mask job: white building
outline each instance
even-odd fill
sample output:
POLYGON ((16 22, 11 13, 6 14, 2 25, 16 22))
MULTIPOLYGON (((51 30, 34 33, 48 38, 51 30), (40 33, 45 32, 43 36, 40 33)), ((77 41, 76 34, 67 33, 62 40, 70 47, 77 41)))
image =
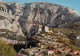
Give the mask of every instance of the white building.
MULTIPOLYGON (((47 32, 53 32, 49 30, 49 27, 45 26, 44 27, 44 31, 47 32)), ((39 31, 37 32, 42 32, 43 26, 41 25, 39 25, 39 31)))
POLYGON ((80 40, 80 35, 78 36, 77 37, 76 39, 80 40))
POLYGON ((48 50, 48 55, 50 55, 54 54, 54 50, 48 50))
POLYGON ((45 26, 45 32, 53 32, 49 30, 49 27, 45 26))

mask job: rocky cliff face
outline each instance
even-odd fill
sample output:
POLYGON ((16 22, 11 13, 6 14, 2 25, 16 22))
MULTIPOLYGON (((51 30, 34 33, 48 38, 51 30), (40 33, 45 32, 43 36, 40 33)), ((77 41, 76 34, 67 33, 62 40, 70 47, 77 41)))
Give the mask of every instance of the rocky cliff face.
POLYGON ((21 31, 30 32, 35 31, 32 33, 37 32, 38 32, 39 28, 39 25, 51 27, 57 27, 67 24, 71 24, 80 20, 78 14, 77 16, 77 11, 76 11, 73 9, 63 6, 55 4, 47 3, 14 3, 4 2, 0 2, 0 29, 7 29, 14 32, 19 35, 23 35, 23 32, 21 31))

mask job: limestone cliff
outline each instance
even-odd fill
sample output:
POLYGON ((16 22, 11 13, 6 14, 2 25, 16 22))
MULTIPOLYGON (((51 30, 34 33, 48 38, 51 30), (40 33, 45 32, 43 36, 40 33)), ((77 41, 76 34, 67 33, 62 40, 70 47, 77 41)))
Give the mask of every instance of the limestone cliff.
POLYGON ((55 4, 47 3, 16 3, 4 2, 0 2, 0 29, 6 29, 14 32, 19 35, 23 35, 23 32, 21 31, 30 32, 34 32, 32 33, 36 32, 34 33, 38 32, 39 28, 40 28, 39 25, 44 26, 53 27, 57 27, 67 24, 71 24, 80 20, 78 14, 77 16, 77 11, 76 11, 73 9, 63 6, 55 4))

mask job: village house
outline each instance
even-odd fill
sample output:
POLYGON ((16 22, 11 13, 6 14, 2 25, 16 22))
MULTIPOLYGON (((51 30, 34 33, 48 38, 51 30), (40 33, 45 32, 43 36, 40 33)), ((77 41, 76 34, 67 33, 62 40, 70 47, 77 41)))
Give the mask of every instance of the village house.
POLYGON ((43 32, 49 32, 50 33, 51 32, 52 34, 52 31, 48 29, 50 28, 48 26, 44 26, 44 27, 41 25, 39 25, 39 28, 38 33, 43 32))
POLYGON ((50 56, 54 55, 54 50, 48 50, 48 56, 50 56))
POLYGON ((80 40, 80 36, 77 36, 76 39, 80 40))
POLYGON ((66 54, 70 53, 71 49, 69 48, 64 48, 64 50, 65 54, 66 54))
POLYGON ((50 28, 47 26, 45 26, 45 32, 51 32, 52 34, 52 31, 48 29, 50 28))
POLYGON ((75 56, 80 56, 80 51, 76 50, 71 53, 70 54, 70 55, 75 56))
POLYGON ((43 56, 43 54, 37 54, 39 55, 35 55, 38 56, 43 56))
POLYGON ((42 25, 39 25, 39 29, 38 32, 39 34, 42 30, 42 25))
POLYGON ((45 45, 43 44, 41 44, 41 48, 45 48, 45 45))

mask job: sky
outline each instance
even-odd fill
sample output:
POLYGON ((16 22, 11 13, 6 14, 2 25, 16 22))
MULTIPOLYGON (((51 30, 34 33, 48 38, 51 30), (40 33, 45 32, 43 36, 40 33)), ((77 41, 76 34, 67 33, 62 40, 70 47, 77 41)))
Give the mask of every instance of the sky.
POLYGON ((80 0, 5 0, 3 1, 14 2, 24 3, 37 2, 46 2, 59 4, 64 6, 69 7, 78 11, 78 15, 80 16, 80 0))

